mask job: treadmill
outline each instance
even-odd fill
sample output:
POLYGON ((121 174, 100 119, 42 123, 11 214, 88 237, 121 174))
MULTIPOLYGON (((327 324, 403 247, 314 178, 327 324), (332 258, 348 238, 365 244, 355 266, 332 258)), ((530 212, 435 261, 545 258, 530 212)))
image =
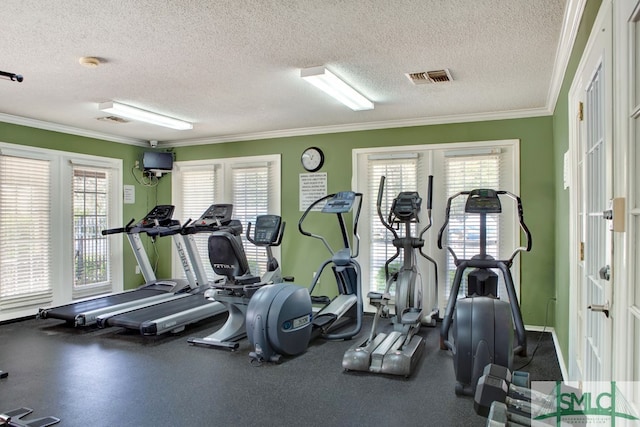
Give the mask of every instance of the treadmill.
POLYGON ((141 335, 147 336, 181 332, 188 325, 220 314, 227 313, 225 306, 218 301, 207 299, 203 293, 209 288, 207 275, 195 243, 194 235, 198 233, 209 233, 230 227, 242 227, 240 221, 231 219, 233 206, 229 204, 213 204, 195 221, 187 223, 181 230, 181 234, 185 237, 184 242, 199 285, 192 289, 181 298, 164 302, 160 302, 152 306, 131 310, 114 315, 110 313, 98 317, 98 327, 116 326, 139 331, 141 335))
MULTIPOLYGON (((157 279, 141 240, 140 233, 146 233, 155 238, 161 235, 172 235, 177 246, 182 246, 179 221, 172 219, 174 205, 157 205, 143 219, 133 225, 133 219, 125 227, 113 229, 103 230, 102 235, 125 233, 133 250, 134 254, 146 283, 136 289, 50 308, 40 308, 36 318, 48 318, 61 319, 76 327, 93 325, 97 323, 97 317, 105 313, 152 304, 161 301, 180 297, 180 293, 186 292, 195 285, 195 279, 189 270, 187 280, 179 279, 157 279)), ((185 258, 184 251, 179 250, 180 255, 185 258)), ((183 265, 188 266, 186 259, 183 265)))

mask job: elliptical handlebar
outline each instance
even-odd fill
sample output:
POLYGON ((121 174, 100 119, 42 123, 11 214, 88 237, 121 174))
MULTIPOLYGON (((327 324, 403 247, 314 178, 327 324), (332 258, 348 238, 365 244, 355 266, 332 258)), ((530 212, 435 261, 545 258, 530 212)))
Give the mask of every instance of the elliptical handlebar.
POLYGON ((511 198, 515 201, 517 205, 518 217, 520 227, 524 233, 526 238, 526 245, 516 248, 509 259, 510 262, 516 257, 519 252, 530 252, 532 248, 532 237, 530 232, 528 228, 524 222, 523 215, 523 209, 521 199, 520 197, 510 192, 503 190, 496 192, 499 194, 504 194, 511 198))
MULTIPOLYGON (((519 225, 526 237, 526 245, 516 248, 507 261, 511 264, 519 252, 529 252, 532 247, 532 239, 531 234, 523 219, 523 209, 520 197, 506 190, 500 190, 496 191, 496 195, 506 195, 515 201, 517 206, 519 225)), ((448 199, 445 214, 445 221, 438 234, 438 239, 437 244, 439 249, 443 249, 442 242, 442 238, 444 231, 448 225, 450 217, 451 202, 456 198, 462 195, 470 195, 472 191, 461 191, 452 196, 448 199)), ((455 253, 451 247, 447 246, 447 250, 451 253, 454 258, 454 262, 457 263, 458 259, 455 253)))
MULTIPOLYGON (((432 218, 431 214, 432 210, 433 186, 433 175, 429 175, 428 178, 427 201, 427 212, 428 224, 421 230, 419 234, 419 238, 421 239, 425 232, 431 228, 432 224, 432 218)), ((424 257, 429 258, 424 254, 422 252, 422 248, 420 248, 420 252, 424 257)))
POLYGON ((386 178, 383 174, 380 179, 380 181, 376 206, 378 215, 381 222, 394 236, 394 240, 398 238, 398 235, 395 229, 385 220, 381 210, 382 199, 384 194, 384 186, 386 178))
POLYGON ((428 184, 427 205, 427 210, 431 210, 432 208, 433 188, 433 175, 429 175, 428 178, 428 184))
POLYGON ((298 226, 300 233, 306 236, 315 238, 321 240, 330 253, 333 254, 335 253, 329 244, 323 236, 318 235, 305 231, 302 227, 303 222, 308 214, 315 206, 324 201, 334 196, 334 194, 329 194, 317 200, 308 206, 298 222, 298 226))
POLYGON ((356 246, 352 253, 352 258, 357 258, 359 254, 360 237, 358 233, 357 228, 359 221, 359 217, 361 212, 362 202, 363 197, 362 193, 357 193, 356 191, 355 196, 359 198, 356 211, 354 216, 353 229, 353 234, 356 242, 356 246))
POLYGON ((321 240, 325 246, 332 255, 336 253, 324 237, 304 230, 302 225, 308 215, 318 204, 331 199, 336 198, 338 203, 332 206, 329 210, 326 205, 322 208, 323 213, 335 213, 339 221, 344 247, 344 249, 351 249, 351 258, 356 258, 359 253, 359 246, 360 240, 357 229, 362 206, 362 201, 363 197, 362 193, 349 191, 329 194, 315 201, 309 205, 301 217, 298 223, 298 228, 301 234, 321 240), (358 199, 354 214, 353 227, 353 234, 355 242, 355 248, 351 248, 350 240, 347 234, 346 228, 342 214, 350 211, 356 198, 358 199), (339 199, 343 195, 352 196, 351 200, 339 199), (346 208, 342 207, 349 206, 346 208))

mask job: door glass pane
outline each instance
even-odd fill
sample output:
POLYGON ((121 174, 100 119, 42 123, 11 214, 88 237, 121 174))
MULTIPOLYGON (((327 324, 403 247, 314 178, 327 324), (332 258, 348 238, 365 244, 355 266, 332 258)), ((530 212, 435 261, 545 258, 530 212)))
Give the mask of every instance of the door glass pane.
POLYGON ((109 179, 107 170, 100 170, 81 168, 73 168, 73 212, 74 234, 74 288, 80 288, 109 282, 109 239, 100 232, 108 227, 108 203, 109 179))

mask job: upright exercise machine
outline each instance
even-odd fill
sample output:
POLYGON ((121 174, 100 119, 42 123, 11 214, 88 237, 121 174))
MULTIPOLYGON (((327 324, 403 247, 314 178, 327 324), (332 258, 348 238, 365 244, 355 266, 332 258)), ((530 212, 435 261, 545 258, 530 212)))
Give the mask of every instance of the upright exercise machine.
POLYGON ((141 240, 140 234, 146 233, 155 238, 161 233, 172 236, 177 246, 182 247, 179 232, 181 227, 179 221, 172 219, 174 205, 157 205, 144 218, 134 224, 135 220, 131 220, 125 227, 103 230, 102 234, 107 235, 124 233, 129 241, 145 282, 142 286, 132 290, 50 308, 40 308, 37 317, 61 319, 75 326, 90 326, 96 324, 98 316, 118 310, 139 308, 175 298, 176 294, 186 291, 195 286, 195 279, 188 267, 185 251, 179 250, 179 254, 183 259, 183 263, 187 268, 187 280, 179 279, 157 279, 141 240))
POLYGON ((423 353, 424 339, 417 334, 422 323, 435 327, 438 312, 437 303, 437 263, 423 252, 424 242, 422 237, 431 226, 432 187, 433 177, 429 176, 428 185, 427 208, 428 223, 419 233, 417 237, 411 235, 412 226, 419 222, 422 199, 418 192, 400 192, 394 199, 386 221, 381 210, 384 189, 385 177, 381 176, 377 202, 377 210, 381 223, 393 234, 393 245, 397 252, 385 262, 386 287, 384 292, 369 292, 367 296, 376 310, 369 337, 349 349, 344 355, 342 365, 346 371, 352 370, 397 375, 408 377, 423 353), (434 308, 424 314, 421 277, 416 264, 416 252, 433 264, 435 276, 435 298, 432 302, 434 308), (387 334, 379 331, 379 318, 388 317, 390 303, 392 299, 390 291, 395 286, 395 314, 391 319, 393 331, 387 334), (403 263, 400 270, 390 275, 389 264, 400 256, 402 251, 403 263), (397 230, 404 226, 404 234, 400 237, 397 230))
POLYGON ((283 281, 280 267, 270 248, 281 245, 285 224, 279 215, 263 215, 257 217, 253 235, 251 235, 251 222, 247 228, 246 237, 254 245, 265 248, 267 253, 267 272, 261 277, 252 274, 245 254, 241 237, 242 233, 242 224, 237 220, 213 233, 209 238, 208 245, 209 259, 215 273, 224 277, 220 280, 213 283, 205 295, 208 299, 217 301, 225 306, 229 313, 227 320, 221 328, 212 334, 203 338, 192 337, 188 339, 189 344, 213 348, 236 350, 239 346, 238 341, 246 336, 245 320, 248 304, 255 292, 262 286, 283 281))
POLYGON ((278 363, 283 355, 293 356, 304 352, 312 338, 321 337, 329 340, 350 339, 357 335, 362 328, 363 308, 360 267, 355 259, 358 255, 359 247, 359 237, 357 233, 357 227, 362 204, 362 194, 350 191, 345 191, 325 196, 310 204, 299 221, 298 228, 303 235, 321 240, 332 256, 320 265, 309 288, 283 283, 266 286, 258 290, 250 302, 247 312, 247 334, 253 350, 250 354, 252 362, 260 363, 264 361, 278 363), (308 232, 303 226, 308 214, 324 203, 320 213, 336 215, 342 240, 342 247, 338 250, 334 250, 324 236, 308 232), (325 297, 315 301, 322 301, 322 307, 315 311, 312 306, 312 298, 313 292, 324 270, 328 265, 332 268, 336 282, 338 295, 331 300, 325 297), (354 210, 352 238, 348 231, 344 215, 354 210))
POLYGON ((450 219, 451 204, 454 199, 461 196, 467 196, 464 210, 465 214, 479 214, 479 253, 469 259, 460 259, 450 245, 446 247, 453 257, 456 269, 441 329, 440 344, 442 350, 452 350, 456 382, 455 392, 459 395, 472 395, 485 366, 492 363, 512 369, 513 354, 526 355, 527 345, 524 325, 510 269, 518 253, 531 250, 532 242, 530 233, 523 219, 523 210, 520 198, 510 192, 487 189, 474 189, 476 190, 459 192, 448 199, 444 223, 438 234, 438 247, 442 250, 442 238, 450 219), (515 200, 519 224, 526 237, 526 245, 515 249, 508 259, 497 259, 487 253, 487 215, 503 213, 500 196, 505 196, 515 200), (501 272, 509 299, 508 303, 498 298, 498 275, 491 269, 497 269, 501 272), (458 300, 458 295, 465 271, 470 268, 475 269, 468 273, 466 297, 458 300), (451 329, 453 341, 448 335, 451 329), (516 339, 514 346, 514 326, 516 339))

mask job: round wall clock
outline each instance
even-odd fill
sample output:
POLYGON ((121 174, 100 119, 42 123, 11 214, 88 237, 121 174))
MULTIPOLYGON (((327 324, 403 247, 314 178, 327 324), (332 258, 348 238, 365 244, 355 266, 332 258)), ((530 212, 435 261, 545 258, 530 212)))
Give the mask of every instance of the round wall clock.
POLYGON ((307 171, 311 172, 315 172, 321 169, 323 165, 324 161, 324 155, 321 149, 316 147, 309 147, 303 151, 301 157, 301 161, 302 165, 307 171))

